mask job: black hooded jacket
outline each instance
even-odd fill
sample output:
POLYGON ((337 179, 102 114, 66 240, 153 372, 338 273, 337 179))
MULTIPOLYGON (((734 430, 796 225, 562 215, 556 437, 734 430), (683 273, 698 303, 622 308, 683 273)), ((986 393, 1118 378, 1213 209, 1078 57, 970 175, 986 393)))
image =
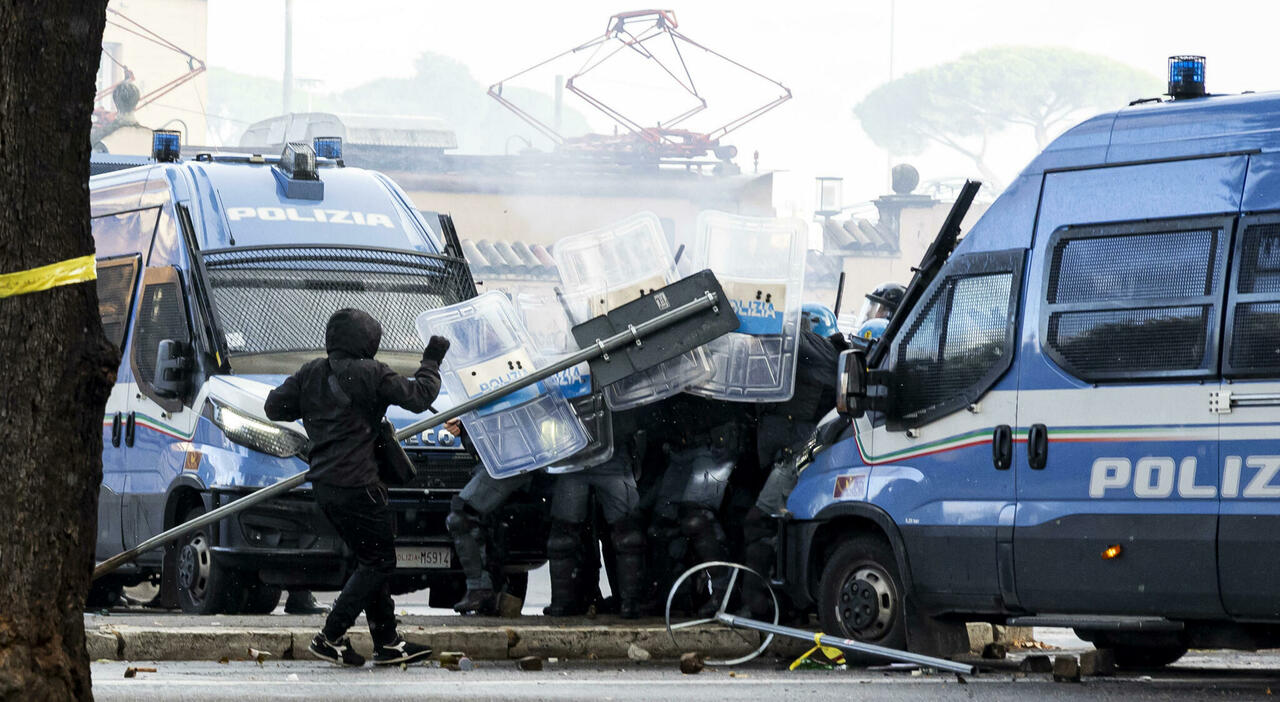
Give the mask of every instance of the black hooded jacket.
POLYGON ((331 315, 326 330, 326 357, 310 361, 267 396, 264 408, 269 419, 279 421, 302 420, 312 444, 309 475, 312 482, 344 487, 360 487, 378 483, 378 471, 374 456, 375 428, 390 405, 398 405, 412 412, 424 412, 438 396, 441 382, 439 368, 444 352, 433 345, 428 347, 414 378, 405 378, 373 358, 378 349, 382 331, 380 323, 359 309, 342 309, 331 315), (337 378, 337 393, 329 381, 331 374, 337 378))

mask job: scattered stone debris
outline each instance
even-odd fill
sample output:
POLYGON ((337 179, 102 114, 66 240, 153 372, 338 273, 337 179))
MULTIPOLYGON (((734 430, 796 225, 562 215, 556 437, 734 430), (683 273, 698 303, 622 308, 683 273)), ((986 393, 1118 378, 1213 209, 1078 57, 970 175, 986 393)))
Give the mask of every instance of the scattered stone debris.
POLYGON ((153 673, 157 672, 157 668, 153 667, 131 667, 133 666, 125 668, 124 675, 125 678, 134 678, 139 673, 153 673))
POLYGON ((225 664, 223 665, 229 664, 229 658, 228 656, 224 656, 219 659, 219 664, 225 664))
POLYGON ((631 643, 628 648, 627 653, 628 658, 633 661, 640 662, 651 660, 651 655, 649 651, 635 643, 631 643))
POLYGON ((688 675, 697 674, 703 671, 705 664, 703 659, 697 652, 689 652, 681 655, 679 665, 680 671, 684 674, 688 675))
POLYGON ((519 670, 528 672, 535 671, 539 671, 543 670, 543 660, 541 657, 529 655, 518 659, 516 663, 519 670))
POLYGON ((1115 658, 1113 649, 1104 648, 1086 651, 1079 656, 1080 675, 1085 676, 1111 676, 1115 674, 1115 658))
POLYGON ((441 665, 456 665, 461 659, 466 657, 465 652, 442 651, 438 657, 441 665))
POLYGON ((513 648, 520 642, 521 638, 518 632, 514 629, 510 628, 505 629, 508 641, 508 648, 513 648))
POLYGON ((1034 673, 1051 673, 1053 670, 1053 665, 1049 656, 1041 654, 1027 655, 1020 664, 1019 670, 1023 672, 1034 673))
POLYGON ((271 657, 273 654, 267 651, 263 651, 250 647, 248 649, 248 655, 250 659, 256 661, 259 666, 262 666, 267 658, 271 657))
POLYGON ((1072 655, 1059 655, 1054 657, 1053 664, 1053 678, 1055 682, 1080 682, 1081 678, 1080 666, 1076 657, 1072 655))
POLYGON ((1002 660, 1007 657, 1008 649, 1006 645, 998 642, 993 642, 985 645, 982 650, 981 657, 988 660, 1002 660))

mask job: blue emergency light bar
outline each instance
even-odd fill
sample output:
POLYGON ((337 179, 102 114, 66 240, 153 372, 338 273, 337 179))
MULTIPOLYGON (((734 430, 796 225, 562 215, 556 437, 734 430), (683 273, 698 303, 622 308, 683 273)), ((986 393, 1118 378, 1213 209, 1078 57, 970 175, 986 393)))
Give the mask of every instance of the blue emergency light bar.
POLYGON ((180 154, 180 132, 175 130, 162 130, 153 131, 153 144, 152 157, 157 162, 176 162, 180 154))
POLYGON ((316 156, 322 158, 338 159, 342 158, 342 141, 341 137, 315 137, 313 140, 313 146, 316 156))
POLYGON ((1178 55, 1169 57, 1169 71, 1168 94, 1176 99, 1200 97, 1206 95, 1205 84, 1205 57, 1192 55, 1178 55))
POLYGON ((316 153, 310 144, 303 142, 290 142, 285 145, 277 164, 271 169, 285 197, 293 199, 322 200, 324 196, 324 187, 317 174, 316 153))

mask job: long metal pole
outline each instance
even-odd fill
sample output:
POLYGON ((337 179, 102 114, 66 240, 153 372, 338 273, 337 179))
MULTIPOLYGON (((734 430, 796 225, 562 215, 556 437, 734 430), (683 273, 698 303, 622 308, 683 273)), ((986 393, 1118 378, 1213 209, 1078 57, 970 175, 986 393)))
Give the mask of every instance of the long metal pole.
POLYGON ((858 653, 867 654, 963 674, 973 674, 973 666, 948 660, 828 635, 769 623, 721 612, 715 616, 716 621, 731 627, 741 627, 781 636, 785 636, 858 653))
MULTIPOLYGON (((452 407, 447 410, 404 427, 396 432, 397 439, 403 439, 489 404, 501 398, 584 362, 603 356, 628 344, 640 344, 643 337, 717 305, 717 294, 707 291, 703 296, 603 340, 598 340, 592 345, 540 370, 535 371, 504 386, 452 407)), ((266 500, 285 493, 307 481, 307 472, 303 471, 277 483, 247 495, 152 537, 132 548, 98 563, 93 572, 94 579, 111 572, 145 552, 158 547, 172 540, 266 500)))

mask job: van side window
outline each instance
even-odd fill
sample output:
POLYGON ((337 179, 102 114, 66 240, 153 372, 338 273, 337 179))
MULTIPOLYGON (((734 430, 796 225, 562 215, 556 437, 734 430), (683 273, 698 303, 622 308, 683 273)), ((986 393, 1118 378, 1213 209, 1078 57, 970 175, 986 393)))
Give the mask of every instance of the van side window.
POLYGON ((891 395, 895 409, 891 429, 901 422, 907 426, 918 426, 975 400, 990 388, 1011 363, 1015 340, 1013 315, 1015 310, 1023 253, 1015 251, 970 256, 954 265, 907 327, 896 348, 891 395))
POLYGON ((1227 317, 1227 347, 1224 360, 1224 374, 1230 377, 1266 375, 1273 377, 1280 374, 1280 214, 1269 214, 1241 220, 1235 264, 1235 282, 1231 297, 1231 307, 1227 317))
POLYGON ((99 303, 99 311, 106 338, 120 351, 124 348, 130 309, 132 304, 136 287, 139 264, 139 255, 134 255, 97 261, 97 287, 99 303))
POLYGON ((1087 382, 1126 381, 1147 378, 1196 378, 1216 376, 1220 303, 1226 266, 1225 248, 1233 221, 1228 217, 1211 217, 1164 222, 1059 228, 1047 243, 1047 266, 1041 333, 1047 355, 1066 371, 1087 382))
POLYGON ((148 268, 135 324, 132 358, 134 374, 144 391, 149 390, 155 378, 159 342, 167 339, 190 341, 191 336, 187 318, 187 312, 180 281, 176 269, 169 267, 148 268))

